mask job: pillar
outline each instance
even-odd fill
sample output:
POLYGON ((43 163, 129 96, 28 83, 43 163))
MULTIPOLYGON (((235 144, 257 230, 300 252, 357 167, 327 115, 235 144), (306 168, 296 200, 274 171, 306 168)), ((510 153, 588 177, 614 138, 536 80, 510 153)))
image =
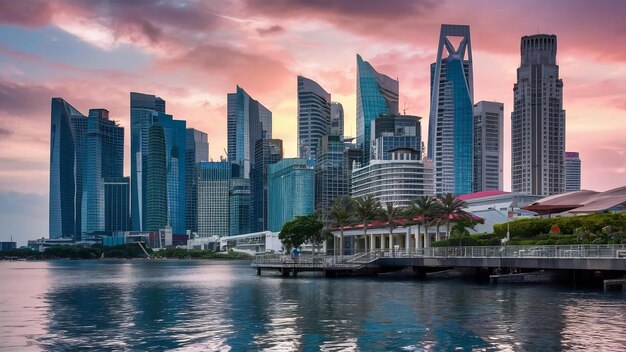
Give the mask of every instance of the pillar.
POLYGON ((386 247, 385 240, 386 242, 386 236, 385 234, 381 234, 381 248, 383 251, 386 247))
POLYGON ((389 246, 390 250, 393 250, 393 234, 390 234, 389 239, 389 246))
POLYGON ((370 234, 370 249, 371 251, 374 250, 375 245, 375 241, 374 236, 373 234, 370 234))
POLYGON ((405 250, 407 254, 410 253, 410 237, 411 227, 409 227, 406 229, 405 238, 405 250))

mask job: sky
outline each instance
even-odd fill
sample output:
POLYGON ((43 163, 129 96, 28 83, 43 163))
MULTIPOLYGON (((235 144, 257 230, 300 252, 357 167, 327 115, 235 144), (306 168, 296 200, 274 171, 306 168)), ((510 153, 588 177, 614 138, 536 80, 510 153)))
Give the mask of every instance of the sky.
POLYGON ((344 107, 346 135, 356 135, 356 53, 360 54, 379 71, 400 81, 400 109, 422 118, 423 141, 428 127, 430 65, 435 59, 441 23, 470 25, 473 56, 475 102, 482 100, 503 102, 505 111, 504 189, 510 190, 510 117, 521 36, 540 33, 558 35, 557 61, 564 84, 564 108, 566 112, 566 150, 581 152, 583 189, 604 190, 626 185, 626 26, 626 1, 462 1, 262 0, 215 1, 33 0, 0 2, 0 225, 0 241, 41 237, 47 234, 49 177, 50 98, 60 96, 86 115, 90 108, 105 108, 126 130, 126 174, 129 174, 129 92, 134 91, 158 95, 167 101, 167 112, 209 135, 210 157, 218 161, 226 146, 226 95, 239 85, 273 112, 273 137, 284 140, 286 158, 297 156, 297 75, 303 75, 321 84, 344 107))

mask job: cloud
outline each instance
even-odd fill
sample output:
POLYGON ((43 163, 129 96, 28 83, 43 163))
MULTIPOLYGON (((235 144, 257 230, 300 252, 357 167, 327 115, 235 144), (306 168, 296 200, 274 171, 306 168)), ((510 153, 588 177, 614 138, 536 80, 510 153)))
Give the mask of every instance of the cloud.
POLYGON ((30 27, 42 26, 47 24, 50 22, 52 13, 52 7, 48 1, 31 0, 29 1, 4 1, 0 2, 0 22, 5 23, 30 27))
POLYGON ((0 127, 0 137, 4 138, 9 136, 15 132, 6 128, 0 127))
POLYGON ((285 28, 281 26, 277 25, 275 25, 265 28, 257 28, 256 30, 261 36, 272 35, 280 33, 285 31, 285 28))

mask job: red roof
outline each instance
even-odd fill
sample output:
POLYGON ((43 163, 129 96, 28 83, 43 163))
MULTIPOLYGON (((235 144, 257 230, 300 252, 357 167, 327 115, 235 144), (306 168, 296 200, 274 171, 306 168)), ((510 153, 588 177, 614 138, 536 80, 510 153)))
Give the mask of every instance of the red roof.
POLYGON ((499 190, 487 190, 489 191, 484 191, 467 194, 461 195, 456 198, 458 198, 462 200, 469 200, 498 195, 511 193, 499 190))

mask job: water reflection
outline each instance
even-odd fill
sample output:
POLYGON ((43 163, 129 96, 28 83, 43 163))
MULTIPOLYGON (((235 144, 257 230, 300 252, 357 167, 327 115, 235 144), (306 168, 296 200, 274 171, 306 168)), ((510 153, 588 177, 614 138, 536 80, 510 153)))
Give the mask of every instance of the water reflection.
POLYGON ((0 291, 0 349, 11 351, 39 349, 43 350, 70 351, 83 349, 132 351, 167 350, 193 351, 298 350, 308 351, 451 350, 514 351, 542 350, 623 350, 626 345, 626 302, 624 293, 602 293, 545 286, 491 286, 447 280, 418 281, 397 279, 346 278, 330 280, 318 277, 285 278, 267 275, 256 277, 246 262, 189 261, 60 261, 42 262, 0 263, 0 277, 6 278, 0 291))

